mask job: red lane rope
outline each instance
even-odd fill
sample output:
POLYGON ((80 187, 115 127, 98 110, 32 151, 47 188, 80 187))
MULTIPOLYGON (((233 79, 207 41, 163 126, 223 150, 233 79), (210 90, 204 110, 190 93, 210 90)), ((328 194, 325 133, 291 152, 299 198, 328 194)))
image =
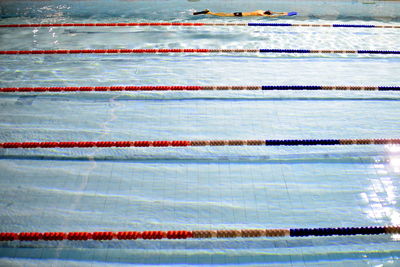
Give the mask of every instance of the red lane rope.
POLYGON ((176 147, 199 146, 304 146, 327 145, 371 145, 394 144, 400 144, 400 139, 295 139, 291 140, 221 140, 183 141, 91 141, 87 142, 83 141, 59 142, 10 142, 0 143, 0 148, 6 149, 7 148, 83 148, 106 147, 176 147))
POLYGON ((329 27, 352 28, 400 28, 400 25, 370 25, 348 24, 325 24, 283 23, 181 23, 159 22, 152 22, 148 23, 65 23, 43 24, 14 24, 0 25, 0 28, 15 28, 38 27, 113 27, 136 26, 242 26, 257 26, 266 27, 264 26, 273 27, 285 27, 289 26, 298 27, 329 27))
POLYGON ((18 88, 14 87, 10 88, 0 88, 0 92, 72 92, 77 91, 75 92, 96 91, 184 91, 184 90, 188 91, 205 90, 206 87, 202 86, 104 86, 90 87, 86 86, 84 87, 22 87, 18 88))
POLYGON ((334 90, 365 91, 400 91, 400 86, 326 86, 304 85, 264 85, 260 86, 94 86, 72 87, 18 87, 0 88, 0 93, 15 92, 85 92, 108 91, 198 91, 202 90, 207 91, 214 90, 218 91, 227 90, 297 90, 303 91, 302 90, 334 90))
POLYGON ((0 148, 74 148, 72 147, 79 148, 102 147, 166 147, 171 146, 175 147, 188 146, 192 145, 190 141, 104 141, 106 142, 98 141, 93 142, 22 142, 4 143, 0 143, 0 148))
POLYGON ((88 240, 110 240, 114 239, 125 240, 148 239, 161 239, 165 238, 172 239, 181 239, 192 238, 193 236, 192 231, 170 231, 166 232, 160 231, 146 231, 142 232, 71 232, 67 233, 61 232, 47 232, 43 233, 35 232, 9 233, 0 233, 0 241, 12 241, 16 240, 25 241, 37 241, 42 240, 46 241, 65 240, 79 240, 83 241, 88 240))
POLYGON ((83 241, 90 240, 134 240, 139 239, 154 240, 163 239, 214 238, 232 238, 279 237, 289 236, 292 237, 315 236, 330 236, 339 235, 343 236, 360 235, 400 234, 400 226, 371 226, 369 227, 349 227, 327 228, 302 228, 280 229, 255 229, 221 230, 198 230, 188 231, 184 230, 180 231, 147 231, 139 232, 135 231, 117 232, 47 232, 43 233, 37 232, 23 232, 19 233, 9 232, 0 232, 0 241, 37 241, 42 240, 46 241, 77 240, 83 241))
POLYGON ((49 54, 122 54, 131 53, 136 54, 175 53, 290 53, 319 54, 324 53, 333 54, 392 54, 399 55, 400 51, 367 50, 320 50, 298 49, 85 49, 81 50, 22 50, 0 51, 0 54, 5 55, 49 54))
POLYGON ((15 28, 36 27, 112 27, 135 26, 205 26, 208 24, 202 23, 57 23, 55 24, 16 24, 0 25, 0 28, 15 28))
POLYGON ((85 49, 81 50, 18 50, 4 51, 0 51, 0 54, 13 55, 36 54, 101 54, 134 53, 138 54, 149 53, 208 53, 214 51, 209 49, 85 49))

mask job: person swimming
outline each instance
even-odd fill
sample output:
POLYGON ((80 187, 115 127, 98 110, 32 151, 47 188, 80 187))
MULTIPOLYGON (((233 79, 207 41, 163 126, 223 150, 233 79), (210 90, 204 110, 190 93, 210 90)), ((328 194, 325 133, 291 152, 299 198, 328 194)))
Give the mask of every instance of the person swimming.
POLYGON ((297 15, 297 13, 295 12, 288 12, 290 13, 284 12, 273 12, 269 10, 266 11, 262 10, 258 10, 250 12, 244 12, 224 13, 225 12, 216 13, 212 12, 207 9, 199 12, 194 12, 193 15, 200 15, 204 14, 217 16, 226 17, 233 17, 254 16, 260 16, 271 17, 290 16, 297 15))

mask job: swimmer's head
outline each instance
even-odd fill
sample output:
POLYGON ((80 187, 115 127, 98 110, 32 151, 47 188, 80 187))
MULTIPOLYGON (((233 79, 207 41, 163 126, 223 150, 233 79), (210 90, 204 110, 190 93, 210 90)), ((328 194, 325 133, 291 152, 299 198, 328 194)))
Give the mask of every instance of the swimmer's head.
POLYGON ((270 10, 268 10, 263 13, 266 15, 271 15, 272 14, 270 10))

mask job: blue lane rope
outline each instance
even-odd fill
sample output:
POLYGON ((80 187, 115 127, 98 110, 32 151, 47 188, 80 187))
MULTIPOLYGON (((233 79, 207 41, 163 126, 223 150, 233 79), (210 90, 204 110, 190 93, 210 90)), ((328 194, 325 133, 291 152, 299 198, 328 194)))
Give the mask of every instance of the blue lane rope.
MULTIPOLYGON (((355 28, 375 28, 378 26, 372 25, 362 25, 342 24, 335 24, 329 25, 311 24, 307 24, 307 26, 316 27, 336 27, 355 28)), ((302 25, 300 24, 280 23, 248 23, 248 26, 265 26, 278 27, 299 26, 306 26, 306 24, 302 25)))
POLYGON ((308 27, 326 27, 347 28, 400 28, 400 26, 396 25, 390 26, 392 25, 367 25, 347 24, 305 24, 279 23, 248 23, 247 26, 260 26, 283 27, 297 26, 308 27))
POLYGON ((347 27, 358 28, 374 28, 377 26, 373 25, 359 25, 343 24, 332 24, 332 27, 344 27, 349 28, 347 27))
POLYGON ((400 86, 323 86, 303 85, 266 85, 261 87, 262 90, 349 90, 360 91, 365 90, 365 91, 369 90, 380 91, 400 91, 400 86))
POLYGON ((347 53, 368 54, 400 54, 400 51, 388 50, 389 51, 381 50, 319 50, 299 49, 259 49, 260 54, 261 53, 337 53, 341 54, 342 53, 347 53))
POLYGON ((273 27, 282 26, 293 26, 292 24, 286 23, 249 23, 246 25, 251 26, 269 26, 273 27))

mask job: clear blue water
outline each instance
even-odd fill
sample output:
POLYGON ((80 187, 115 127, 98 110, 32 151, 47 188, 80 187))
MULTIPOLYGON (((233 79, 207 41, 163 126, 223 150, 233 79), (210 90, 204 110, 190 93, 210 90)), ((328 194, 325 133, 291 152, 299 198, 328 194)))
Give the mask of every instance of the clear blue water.
MULTIPOLYGON (((0 231, 118 231, 370 226, 400 224, 400 148, 396 146, 366 146, 318 147, 245 147, 61 149, 0 150, 0 231)), ((123 92, 101 93, 9 93, 0 95, 0 142, 47 141, 263 139, 330 138, 400 138, 400 95, 395 92, 222 92, 123 92)), ((0 87, 46 86, 175 85, 399 85, 400 57, 392 55, 312 55, 205 54, 201 55, 54 55, 0 56, 0 87)), ((5 242, 0 244, 0 266, 80 266, 129 264, 198 265, 351 266, 397 266, 400 253, 398 236, 375 236, 193 240, 78 242, 5 242)), ((0 50, 136 48, 254 48, 399 50, 400 29, 270 28, 225 27, 85 28, 29 28, 0 30, 0 50)), ((259 18, 231 18, 191 17, 191 11, 207 8, 217 11, 244 11, 262 8, 264 1, 203 1, 1 1, 0 6, 0 23, 123 22, 173 21, 178 22, 219 22, 266 21, 259 18)), ((400 3, 387 1, 268 1, 268 9, 280 11, 298 11, 300 16, 280 19, 273 22, 300 22, 321 24, 340 23, 399 25, 400 3)))

